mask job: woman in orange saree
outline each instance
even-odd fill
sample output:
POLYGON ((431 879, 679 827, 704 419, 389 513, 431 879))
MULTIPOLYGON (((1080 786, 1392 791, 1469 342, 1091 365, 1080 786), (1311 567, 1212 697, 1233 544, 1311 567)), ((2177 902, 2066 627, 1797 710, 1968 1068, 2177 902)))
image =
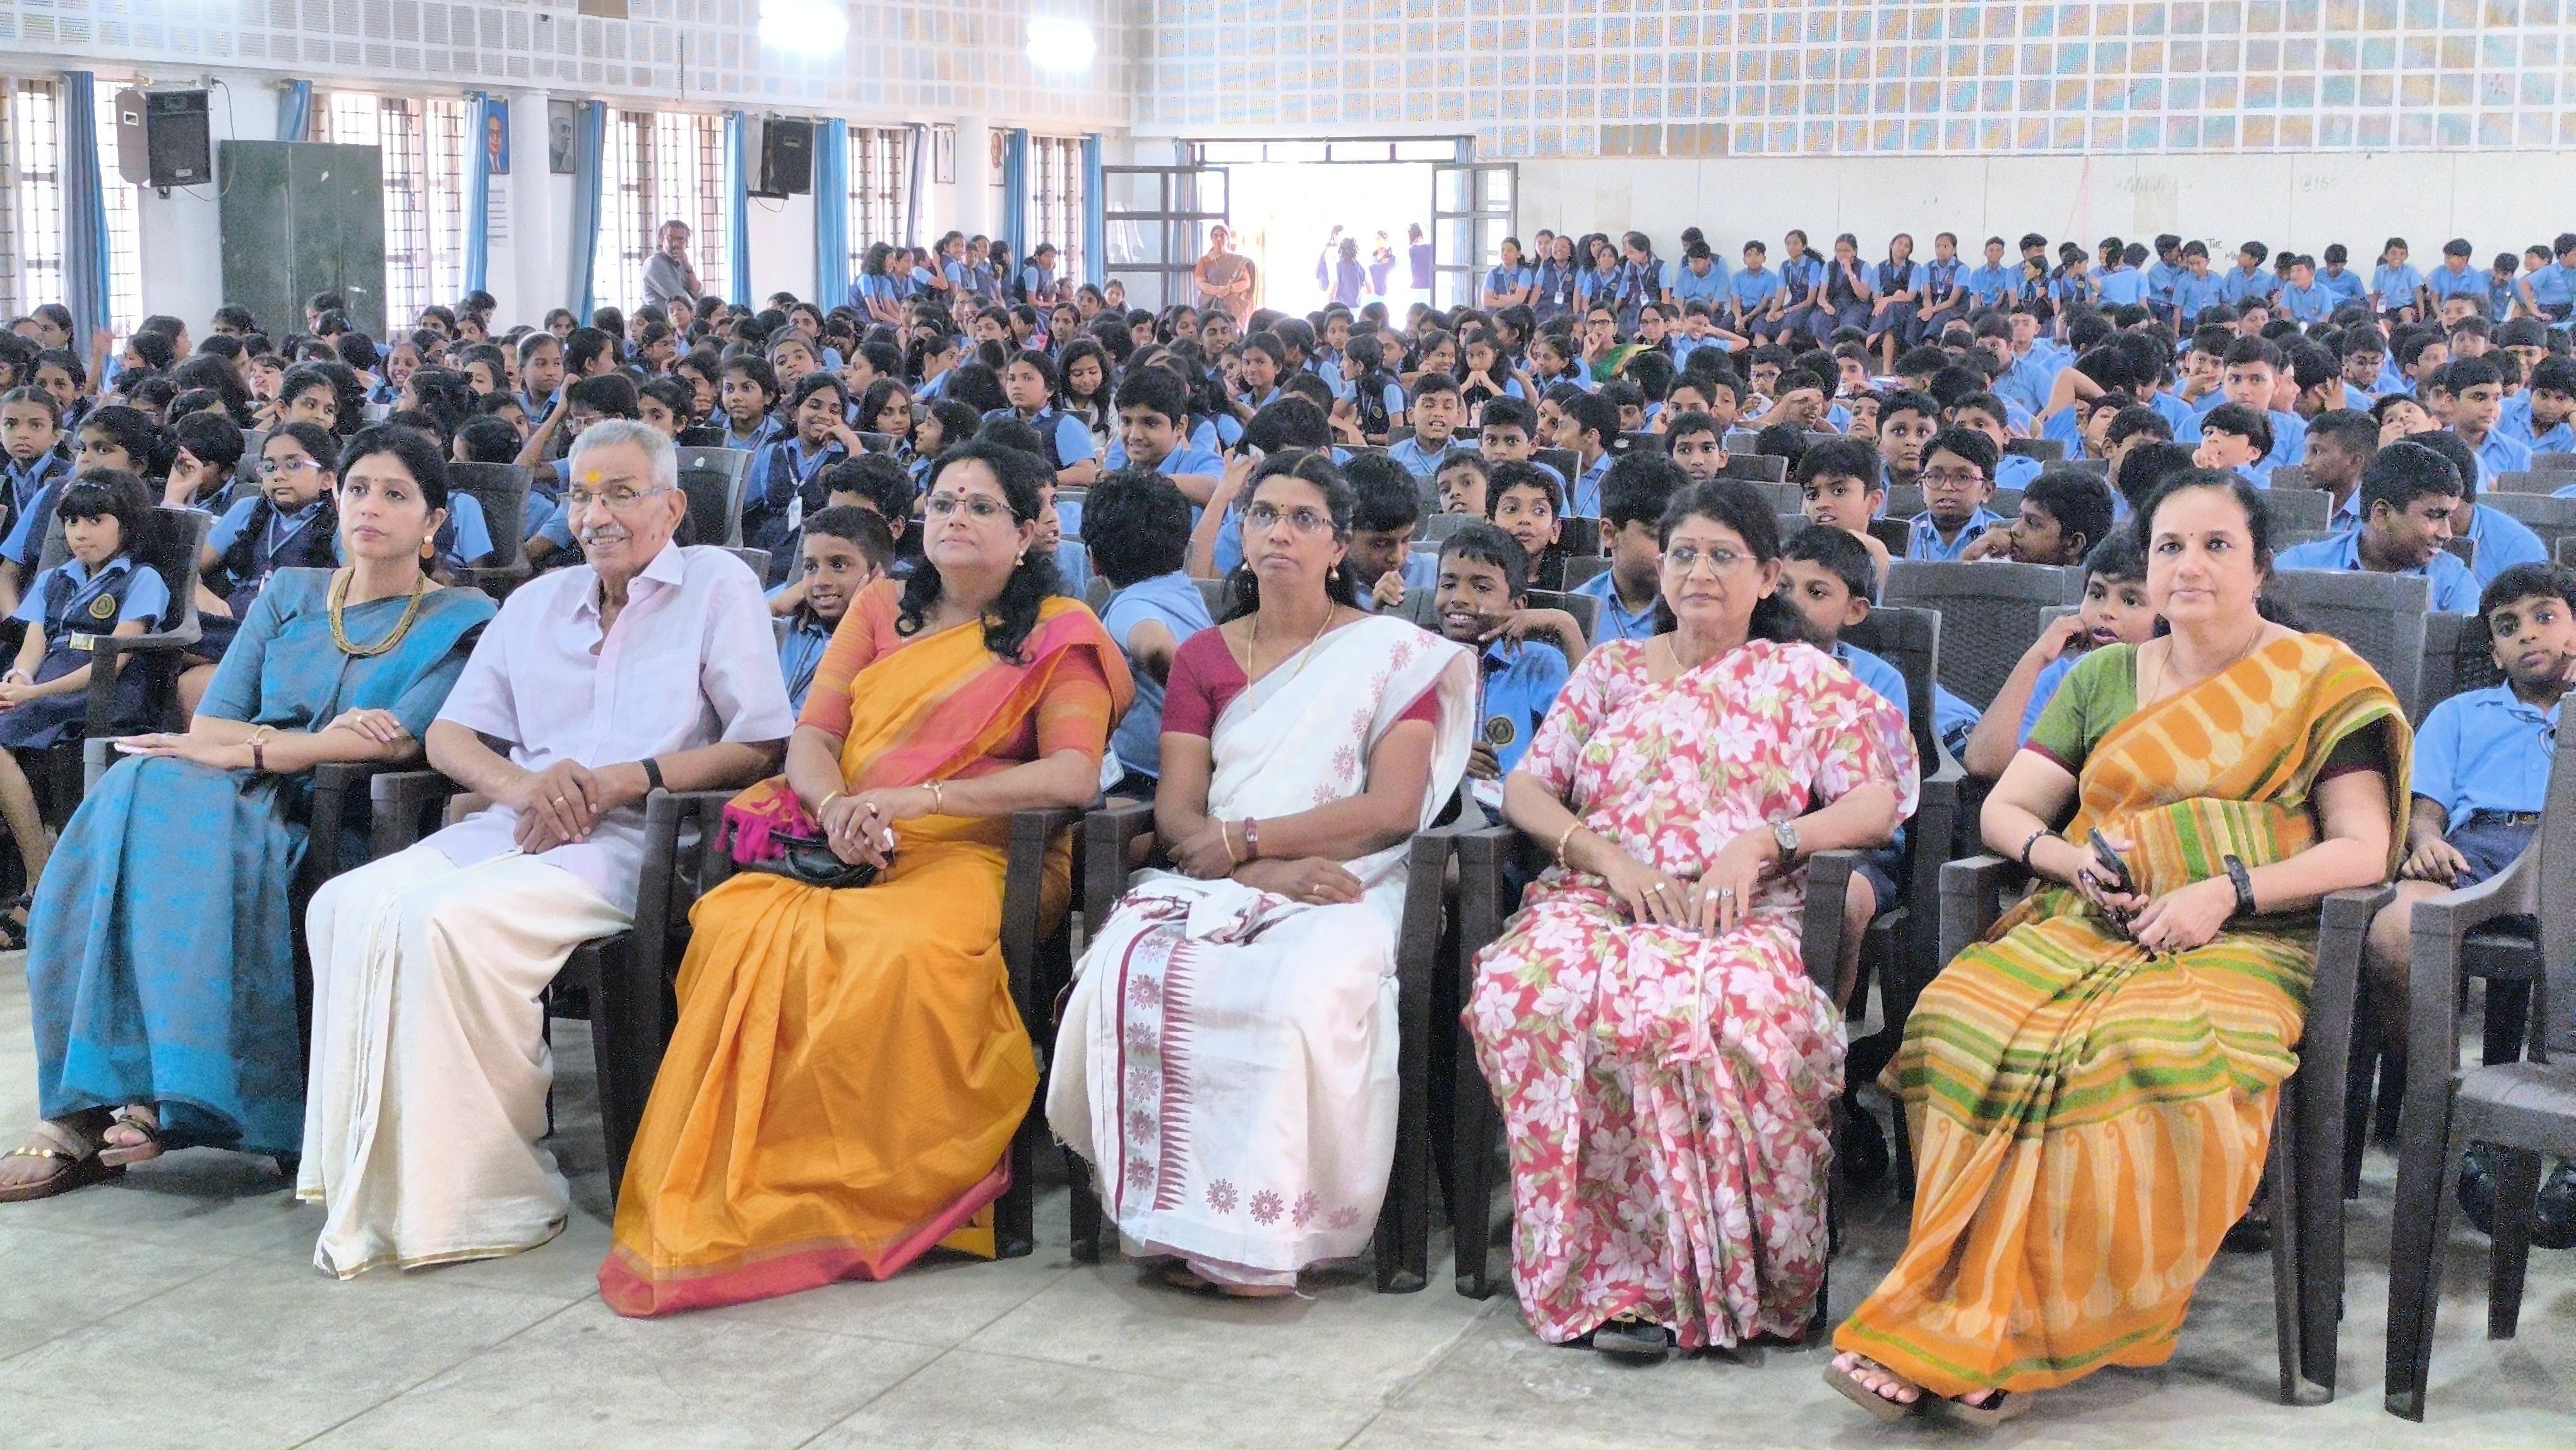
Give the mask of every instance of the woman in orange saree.
POLYGON ((1918 1000, 1882 1084, 1902 1106, 1916 1147, 1917 1185, 1909 1242, 1888 1277, 1838 1330, 1830 1383, 1883 1420, 1931 1409, 1987 1425, 2025 1410, 2030 1392, 2068 1384, 2108 1365, 2157 1366, 2171 1357, 2196 1284, 2261 1181, 2279 1090, 2293 1070, 2316 961, 2316 900, 2387 879, 2401 858, 2411 733, 2388 685, 2344 644, 2265 620, 2256 603, 2270 560, 2268 516, 2258 495, 2234 476, 2194 469, 2174 477, 2137 517, 2152 604, 2173 631, 2144 645, 2098 648, 2073 670, 1982 810, 1985 843, 2029 866, 2041 889, 1950 963, 1918 1000), (2117 863, 2089 846, 2097 829, 2117 863))
MULTIPOLYGON (((598 1274, 606 1303, 630 1317, 766 1298, 848 1278, 884 1279, 936 1244, 991 1256, 990 1204, 1009 1186, 1006 1153, 1039 1080, 1031 1042, 1012 1002, 998 940, 1010 814, 1091 801, 1108 732, 1133 693, 1122 653, 1081 603, 1054 596, 1055 568, 1034 541, 1044 459, 971 444, 944 459, 928 501, 924 565, 907 584, 879 583, 852 606, 825 656, 789 749, 788 772, 727 808, 737 860, 775 854, 775 836, 825 836, 838 860, 880 868, 871 884, 832 890, 763 870, 740 873, 702 898, 678 982, 680 1016, 634 1145, 617 1206, 614 1247, 598 1274)), ((1060 918, 1070 895, 1070 841, 1048 853, 1044 912, 1060 918)))

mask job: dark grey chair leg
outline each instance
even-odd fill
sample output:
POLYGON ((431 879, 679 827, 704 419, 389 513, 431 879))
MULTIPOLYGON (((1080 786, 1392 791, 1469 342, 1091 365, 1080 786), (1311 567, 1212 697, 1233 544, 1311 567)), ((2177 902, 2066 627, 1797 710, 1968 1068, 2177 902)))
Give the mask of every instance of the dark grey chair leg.
POLYGON ((1103 1215, 1090 1165, 1069 1147, 1063 1150, 1070 1184, 1070 1225, 1072 1258, 1079 1263, 1099 1263, 1102 1257, 1101 1237, 1103 1215))
POLYGON ((2516 1333, 2531 1243, 2531 1231, 2542 1168, 2539 1153, 2490 1146, 2497 1176, 2492 1249, 2488 1335, 2492 1339, 2511 1339, 2516 1333))
POLYGON ((2415 1294, 2407 1316, 2413 1324, 2412 1352, 2399 1377, 2397 1317, 2392 1315, 2390 1348, 2392 1372, 2384 1402, 2388 1412, 2419 1423, 2424 1419, 2424 1406, 2444 1268, 2444 1249, 2450 1237, 2457 1189, 2468 1144, 2465 1136, 2453 1133, 2445 1148, 2428 1223, 2429 1252, 2421 1256, 2415 1294))
POLYGON ((2443 1165, 2452 1112, 2452 1090, 2448 1083, 2410 1093, 2404 1107, 2399 1168, 2392 1215, 2384 1405, 2391 1413, 2421 1421, 2422 1395, 2430 1358, 2431 1308, 2442 1239, 2436 1237, 2436 1208, 2444 1199, 2443 1165))
POLYGON ((1455 1130, 1454 1167, 1455 1197, 1451 1208, 1456 1288, 1460 1296, 1488 1298, 1501 1289, 1500 1277, 1490 1270, 1492 1226, 1492 1173, 1502 1128, 1488 1086, 1476 1064, 1472 1042, 1462 1024, 1456 1058, 1453 1117, 1455 1130))
POLYGON ((2299 1295, 2302 1264, 2300 1215, 2296 1211, 2295 1175, 2292 1164, 2298 1107, 2294 1089, 2282 1093, 2267 1157, 2266 1180, 2271 1206, 2273 1242, 2272 1253, 2280 1402, 2288 1406, 2302 1403, 2304 1360, 2299 1295))

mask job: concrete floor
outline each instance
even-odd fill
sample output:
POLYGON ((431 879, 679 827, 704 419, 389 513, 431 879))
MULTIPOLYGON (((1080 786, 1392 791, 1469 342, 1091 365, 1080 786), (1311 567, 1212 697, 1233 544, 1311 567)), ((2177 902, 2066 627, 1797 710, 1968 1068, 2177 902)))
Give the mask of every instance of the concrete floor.
MULTIPOLYGON (((12 1445, 1678 1445, 1971 1443, 1966 1432, 1870 1421, 1821 1384, 1822 1351, 1768 1351, 1631 1368, 1534 1340, 1508 1297, 1477 1303, 1457 1297, 1444 1270, 1422 1294, 1379 1297, 1359 1272, 1308 1281, 1309 1297, 1254 1303, 1210 1301, 1139 1282, 1133 1268, 1071 1263, 1062 1186, 1040 1197, 1041 1246, 1031 1258, 993 1264, 936 1256, 886 1284, 844 1284, 768 1303, 639 1324, 605 1310, 592 1278, 609 1239, 583 1029, 563 1023, 558 1151, 576 1175, 573 1225, 556 1243, 518 1258, 335 1283, 310 1265, 319 1209, 297 1207, 263 1161, 195 1150, 136 1168, 123 1181, 32 1205, 0 1206, 0 1442, 12 1445)), ((2537 1253, 2517 1341, 2484 1338, 2484 1240, 2464 1229, 2453 1253, 2426 1426, 2380 1411, 2390 1161, 2379 1153, 2351 1220, 2350 1290, 2337 1401, 2304 1410, 2278 1406, 2268 1260, 2230 1256, 2209 1276, 2175 1362, 2156 1372, 2110 1371, 2037 1401, 2030 1416, 1982 1440, 2001 1445, 2576 1446, 2576 1255, 2537 1253)), ((1883 1191, 1858 1203, 1832 1281, 1838 1310, 1872 1287, 1902 1241, 1903 1213, 1883 1191)), ((0 1132, 33 1120, 32 1060, 19 959, 0 959, 0 1132)))

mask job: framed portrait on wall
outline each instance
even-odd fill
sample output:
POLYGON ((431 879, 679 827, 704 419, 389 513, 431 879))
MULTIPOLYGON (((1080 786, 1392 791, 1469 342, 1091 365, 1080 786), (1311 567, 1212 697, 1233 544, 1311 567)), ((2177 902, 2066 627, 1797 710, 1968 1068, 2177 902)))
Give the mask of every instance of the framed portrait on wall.
POLYGON ((508 126, 509 111, 507 99, 487 98, 488 116, 484 141, 485 166, 489 175, 506 176, 510 171, 510 152, 508 126))
POLYGON ((548 169, 550 174, 571 175, 575 173, 574 142, 576 127, 576 104, 566 100, 549 100, 547 104, 548 169))
POLYGON ((952 126, 935 126, 931 128, 933 156, 933 181, 937 184, 954 184, 956 177, 956 128, 952 126))

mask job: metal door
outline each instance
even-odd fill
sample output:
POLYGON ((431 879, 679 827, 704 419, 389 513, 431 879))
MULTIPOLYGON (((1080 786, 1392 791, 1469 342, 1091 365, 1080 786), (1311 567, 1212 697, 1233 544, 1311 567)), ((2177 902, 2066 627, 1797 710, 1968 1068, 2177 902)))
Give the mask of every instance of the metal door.
POLYGON ((1229 223, 1229 172, 1224 166, 1104 166, 1102 172, 1105 252, 1102 277, 1122 283, 1127 306, 1157 312, 1173 302, 1197 302, 1193 271, 1207 241, 1208 227, 1229 223))
POLYGON ((1517 167, 1515 163, 1441 164, 1433 166, 1432 233, 1434 252, 1434 305, 1442 310, 1481 303, 1483 277, 1499 260, 1499 243, 1516 231, 1517 167))

